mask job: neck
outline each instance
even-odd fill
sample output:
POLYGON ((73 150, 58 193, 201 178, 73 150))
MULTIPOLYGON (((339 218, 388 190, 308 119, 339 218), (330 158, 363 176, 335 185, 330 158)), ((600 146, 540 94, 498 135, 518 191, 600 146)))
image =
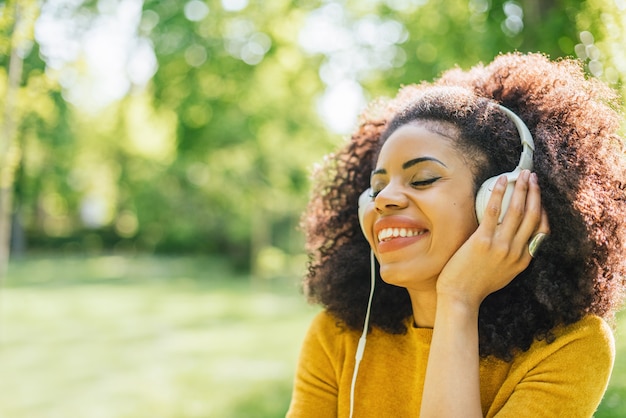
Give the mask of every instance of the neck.
POLYGON ((421 290, 407 289, 410 297, 412 306, 414 321, 417 326, 421 328, 433 328, 435 320, 437 298, 436 289, 428 290, 421 290))

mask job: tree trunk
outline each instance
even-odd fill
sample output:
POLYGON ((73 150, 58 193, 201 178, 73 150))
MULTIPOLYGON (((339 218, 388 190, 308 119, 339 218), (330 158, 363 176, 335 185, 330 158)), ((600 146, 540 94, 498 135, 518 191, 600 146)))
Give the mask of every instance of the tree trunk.
POLYGON ((4 108, 2 114, 2 124, 0 128, 0 282, 6 277, 10 252, 10 246, 11 224, 13 212, 13 189, 15 172, 20 160, 20 154, 16 139, 19 120, 19 114, 17 106, 18 96, 23 68, 23 59, 20 53, 22 49, 23 42, 31 37, 32 29, 28 17, 24 18, 20 1, 15 1, 12 10, 14 14, 13 27, 10 37, 10 46, 11 50, 7 78, 6 94, 4 100, 4 108))

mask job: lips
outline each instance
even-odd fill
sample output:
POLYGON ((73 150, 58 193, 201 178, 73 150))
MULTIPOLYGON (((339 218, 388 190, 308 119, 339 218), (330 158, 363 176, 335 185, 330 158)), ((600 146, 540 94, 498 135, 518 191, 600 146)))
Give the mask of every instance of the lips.
POLYGON ((426 227, 410 218, 402 216, 391 216, 381 218, 377 221, 374 227, 375 236, 377 237, 379 253, 383 253, 397 250, 421 240, 429 231, 426 227))

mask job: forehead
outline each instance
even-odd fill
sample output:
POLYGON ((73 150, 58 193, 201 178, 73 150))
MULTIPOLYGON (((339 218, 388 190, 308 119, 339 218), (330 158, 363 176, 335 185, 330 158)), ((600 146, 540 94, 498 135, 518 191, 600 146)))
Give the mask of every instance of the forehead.
POLYGON ((398 128, 387 138, 380 151, 378 158, 378 164, 395 159, 407 159, 422 155, 458 157, 460 153, 457 149, 457 140, 459 132, 455 126, 449 123, 436 122, 430 121, 417 121, 402 126, 398 128))

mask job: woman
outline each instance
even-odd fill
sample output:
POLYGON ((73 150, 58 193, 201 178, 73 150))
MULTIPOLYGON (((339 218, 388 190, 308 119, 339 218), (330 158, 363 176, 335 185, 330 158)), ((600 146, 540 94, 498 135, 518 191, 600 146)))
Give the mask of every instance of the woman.
POLYGON ((316 187, 303 219, 310 261, 305 287, 310 299, 326 308, 314 320, 304 342, 288 417, 482 417, 591 417, 605 392, 614 359, 613 337, 609 326, 624 291, 626 226, 626 172, 615 92, 594 79, 586 79, 579 63, 569 60, 553 62, 541 55, 508 54, 466 72, 457 69, 446 72, 437 82, 404 87, 394 100, 372 104, 349 142, 317 171, 316 187), (370 249, 379 263, 368 325, 365 320, 370 293, 370 249), (369 329, 365 346, 354 359, 364 325, 369 329), (370 197, 362 198, 362 220, 357 216, 357 200, 366 188, 370 197), (493 176, 490 195, 480 185, 493 176), (486 202, 486 209, 476 208, 477 195, 486 202))

